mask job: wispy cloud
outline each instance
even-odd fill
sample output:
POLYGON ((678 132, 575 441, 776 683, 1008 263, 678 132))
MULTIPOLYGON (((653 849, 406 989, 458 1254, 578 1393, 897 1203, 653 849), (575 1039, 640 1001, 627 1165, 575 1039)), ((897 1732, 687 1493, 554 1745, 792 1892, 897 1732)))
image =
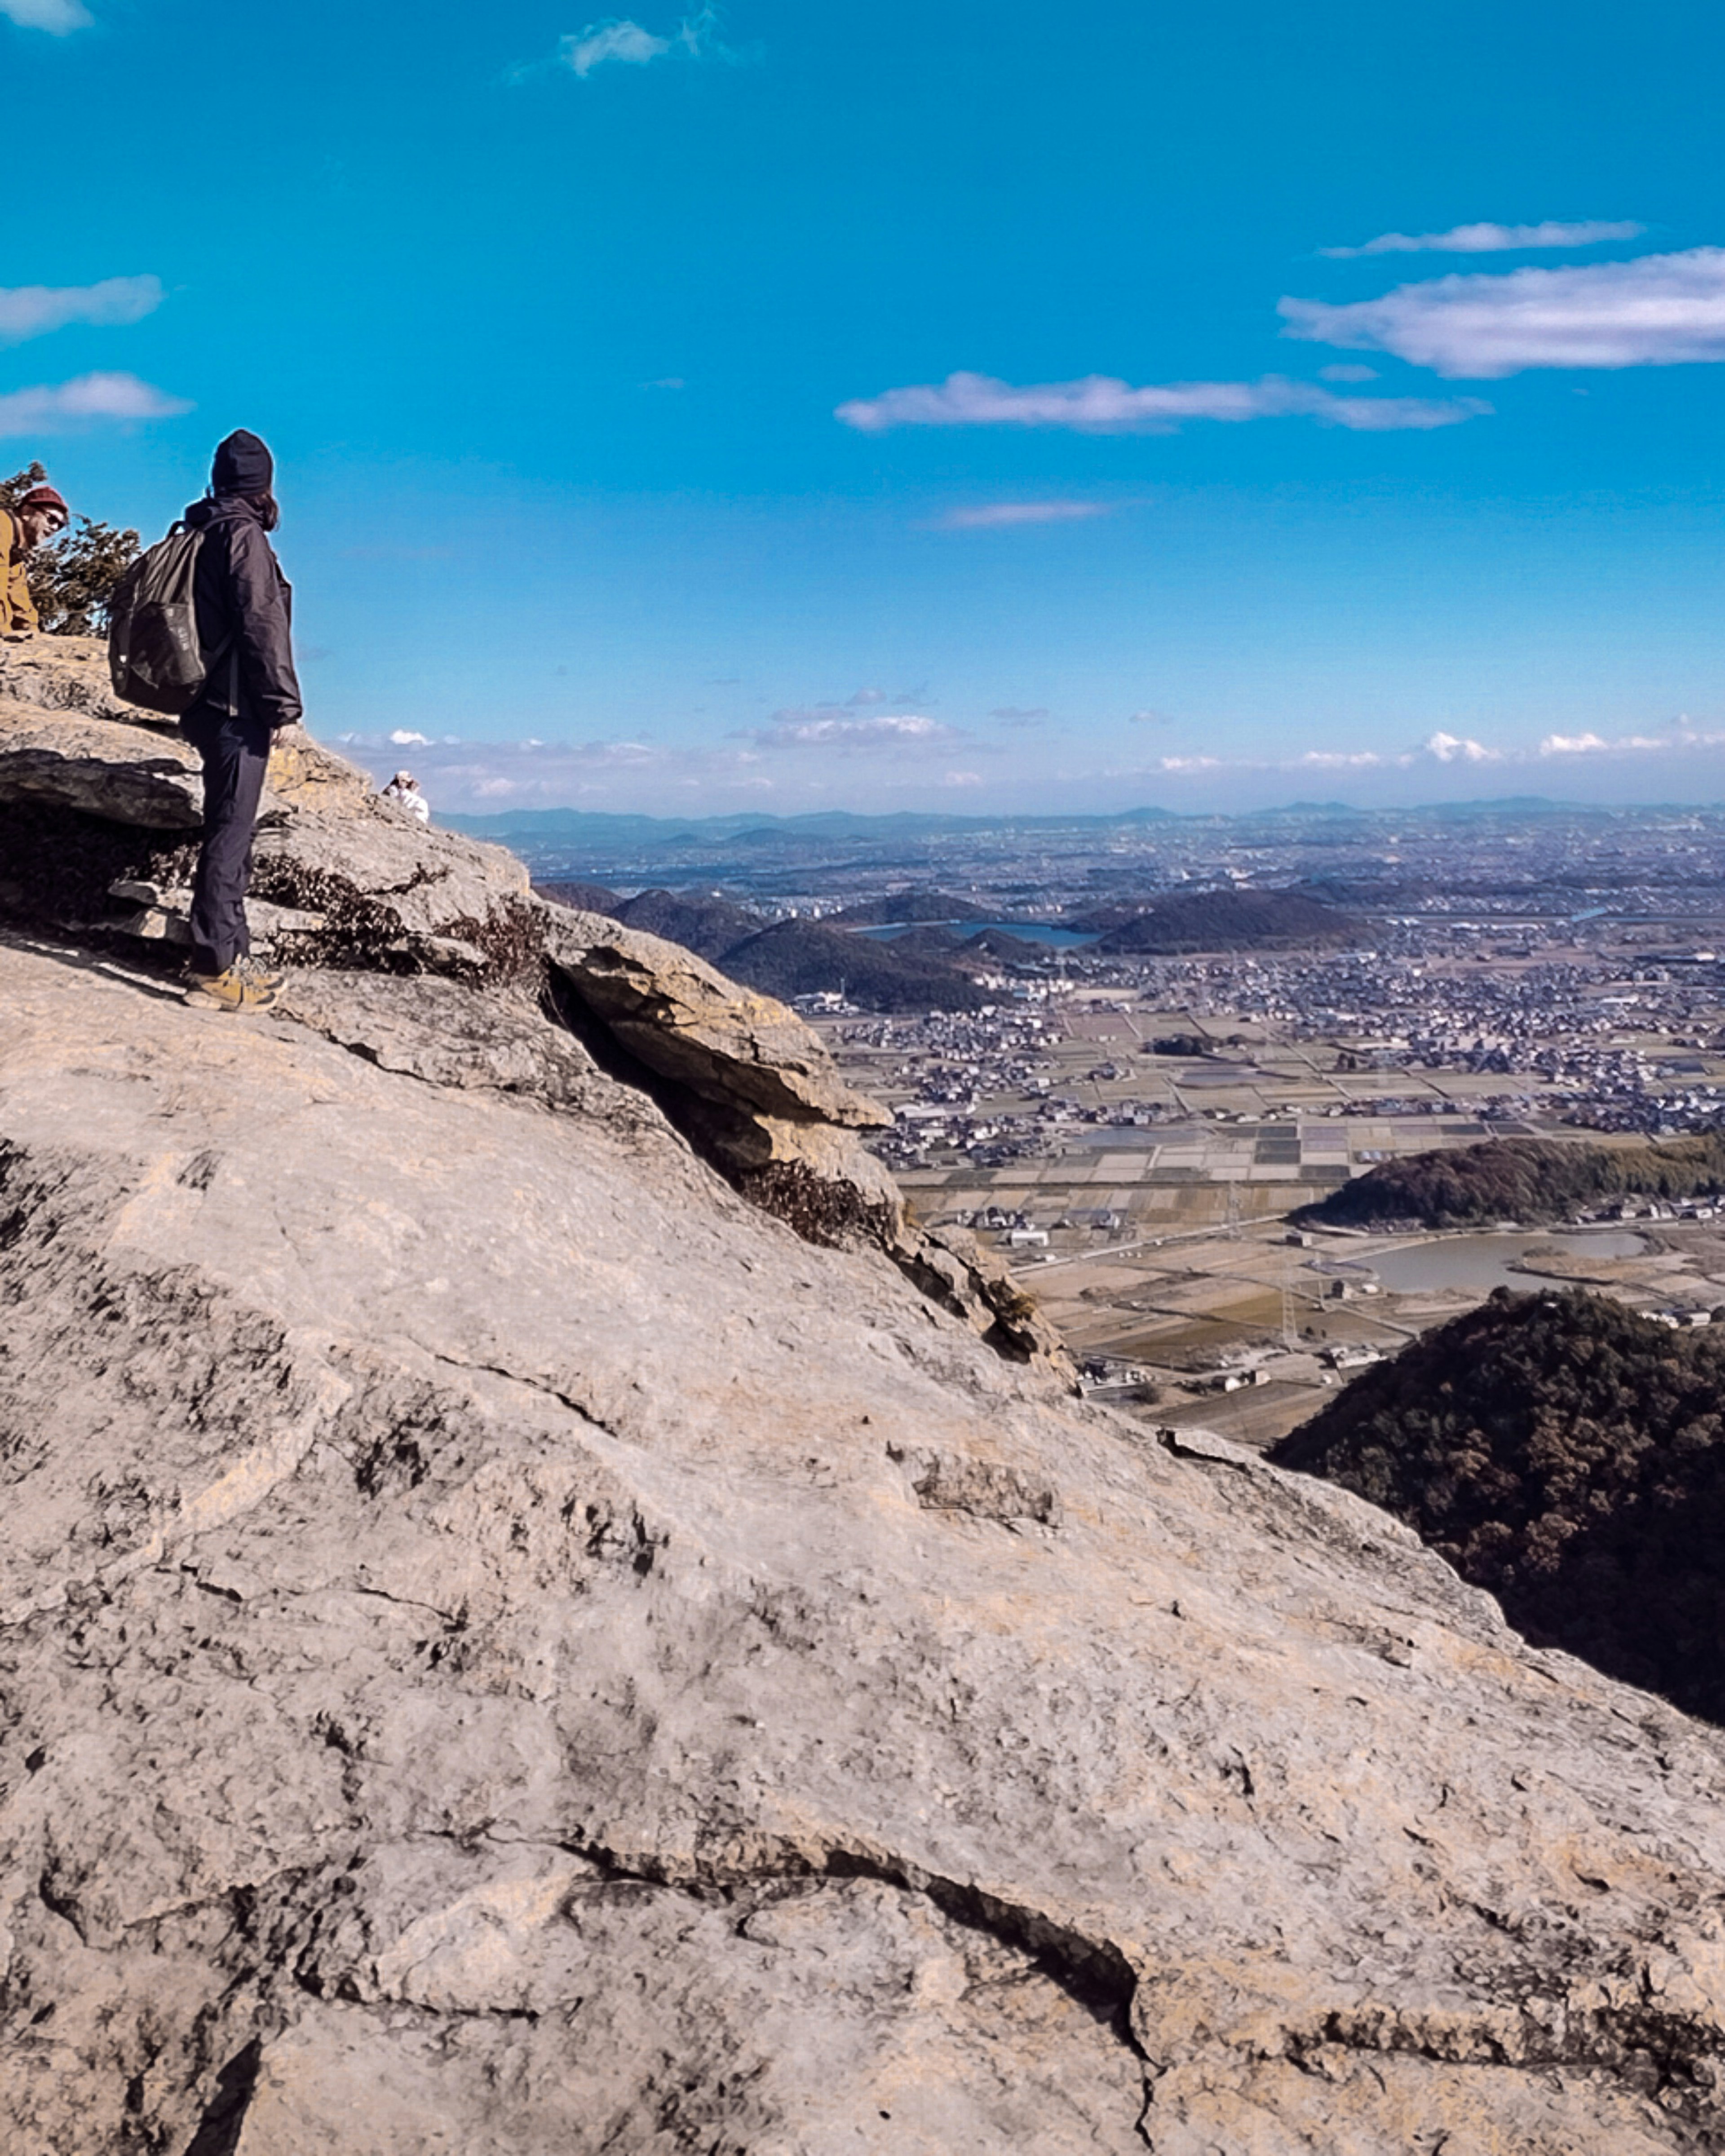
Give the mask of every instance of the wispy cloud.
MULTIPOLYGON (((675 31, 660 35, 630 18, 606 18, 562 37, 553 59, 526 64, 511 69, 508 79, 519 83, 550 70, 567 69, 583 80, 608 62, 641 68, 677 51, 691 59, 735 59, 737 56, 718 41, 719 15, 716 8, 709 4, 681 20, 675 31)), ((21 4, 62 4, 62 0, 21 0, 21 4)), ((682 387, 681 382, 667 382, 650 386, 682 387)))
POLYGON ((177 416, 194 408, 189 403, 174 398, 126 372, 93 372, 58 385, 37 385, 0 395, 0 435, 13 436, 33 433, 55 434, 74 431, 100 420, 135 421, 177 416))
POLYGON ((993 709, 986 716, 1009 726, 1026 727, 1039 726, 1050 716, 1048 706, 1028 707, 1004 706, 993 709))
POLYGON ((1084 521, 1111 515, 1114 505, 1092 501, 1063 500, 1023 502, 1004 502, 953 509, 933 521, 932 528, 943 530, 984 529, 1084 521))
POLYGON ((1234 422, 1299 415, 1358 431, 1424 429, 1452 425, 1489 412, 1491 408, 1477 398, 1361 398, 1337 397, 1317 386, 1271 375, 1255 382, 1202 382, 1132 387, 1120 379, 1096 376, 1067 382, 1020 387, 975 373, 960 372, 940 384, 905 387, 839 405, 834 416, 860 432, 878 433, 895 427, 1003 425, 1061 428, 1087 433, 1170 433, 1190 420, 1234 422))
POLYGON ((733 737, 766 752, 820 748, 852 752, 947 745, 963 738, 957 729, 922 714, 880 715, 867 717, 846 717, 823 706, 807 710, 788 710, 775 713, 768 726, 742 731, 733 737))
POLYGON ((1383 234, 1361 245, 1319 249, 1320 254, 1333 259, 1352 259, 1384 254, 1432 252, 1477 254, 1584 246, 1635 239, 1645 228, 1638 222, 1587 220, 1568 222, 1549 220, 1532 224, 1507 225, 1492 223, 1476 223, 1457 226, 1441 232, 1413 235, 1395 232, 1383 234))
POLYGON ((1607 755, 1635 755, 1712 750, 1725 747, 1725 732, 1698 730, 1686 717, 1679 717, 1664 734, 1654 736, 1632 735, 1608 738, 1591 731, 1572 735, 1553 732, 1543 737, 1537 752, 1542 758, 1607 755))
POLYGON ((562 63, 579 78, 585 79, 597 67, 608 61, 643 66, 671 50, 671 40, 651 33, 634 21, 614 19, 588 26, 582 33, 566 35, 559 43, 562 63))
POLYGON ((1707 732, 1680 717, 1662 733, 1606 737, 1593 731, 1548 733, 1534 746, 1498 747, 1444 731, 1434 732, 1415 747, 1396 751, 1311 749, 1288 757, 1230 757, 1205 753, 1170 755, 1158 759, 1153 768, 1170 777, 1193 777, 1221 771, 1294 773, 1322 771, 1394 773, 1435 766, 1451 767, 1533 766, 1556 759, 1610 757, 1628 758, 1725 750, 1725 732, 1707 732))
POLYGON ((92 18, 79 0, 0 0, 0 14, 23 28, 43 30, 51 35, 60 36, 91 25, 92 18))
POLYGON ((1532 367, 1611 368, 1725 360, 1725 249, 1710 247, 1616 263, 1548 270, 1526 267, 1507 274, 1459 274, 1400 286, 1377 300, 1340 305, 1286 297, 1278 304, 1290 337, 1348 348, 1385 351, 1450 377, 1496 378, 1532 367))
POLYGON ((105 326, 126 326, 136 321, 159 307, 165 295, 159 279, 153 275, 110 278, 90 285, 57 288, 38 285, 0 289, 0 344, 17 344, 72 324, 105 326))
POLYGON ((1173 723, 1170 716, 1153 708, 1136 710, 1129 715, 1131 722, 1137 724, 1160 725, 1173 723))

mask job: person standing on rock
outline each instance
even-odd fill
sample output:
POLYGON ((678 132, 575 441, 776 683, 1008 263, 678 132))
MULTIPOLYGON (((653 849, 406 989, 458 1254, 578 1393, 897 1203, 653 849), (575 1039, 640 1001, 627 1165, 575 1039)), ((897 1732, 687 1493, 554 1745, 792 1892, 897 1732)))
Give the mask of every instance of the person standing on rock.
POLYGON ((10 511, 0 510, 0 633, 11 641, 37 634, 40 620, 26 574, 26 557, 43 541, 64 530, 70 518, 67 503, 55 489, 44 484, 29 488, 10 511))
POLYGON ((218 655, 194 704, 180 716, 181 730, 199 752, 203 768, 204 832, 193 887, 188 1002, 236 1012, 264 1009, 275 999, 280 979, 253 963, 245 910, 255 821, 274 733, 300 719, 302 703, 290 650, 290 591, 267 536, 279 523, 271 454, 257 435, 243 429, 230 434, 215 451, 209 495, 186 509, 185 522, 202 533, 193 592, 200 644, 218 655))

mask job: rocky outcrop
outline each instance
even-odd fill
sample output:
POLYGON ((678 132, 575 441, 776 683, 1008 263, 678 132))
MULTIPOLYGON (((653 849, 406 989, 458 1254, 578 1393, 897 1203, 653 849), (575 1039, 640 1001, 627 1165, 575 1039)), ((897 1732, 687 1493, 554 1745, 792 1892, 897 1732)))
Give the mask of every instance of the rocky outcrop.
POLYGON ((855 1133, 891 1124, 889 1111, 845 1086, 819 1039, 781 1003, 732 982, 689 950, 603 916, 546 904, 547 951, 564 1009, 589 1024, 644 1072, 670 1116, 745 1194, 817 1243, 882 1249, 917 1286, 1009 1356, 1072 1383, 1073 1366, 1058 1337, 1004 1271, 962 1229, 926 1230, 910 1219, 894 1181, 855 1133))
MULTIPOLYGON (((311 978, 329 973, 451 978, 490 1001, 458 1020, 451 1002, 441 1012, 459 1040, 512 1028, 526 1088, 560 1099, 571 1027, 609 1070, 649 1092, 675 1126, 747 1196, 816 1242, 877 1247, 1002 1353, 1070 1384, 1073 1368, 1058 1339, 998 1267, 950 1237, 937 1244, 909 1220, 893 1181, 856 1135, 889 1119, 842 1082, 819 1040, 783 1005, 732 982, 680 945, 531 896, 523 866, 505 850, 425 826, 370 793, 362 775, 293 728, 278 738, 256 844, 250 913, 256 947, 298 971, 292 996, 326 1016, 338 1005, 350 1046, 371 1035, 397 1050, 403 1029, 427 1034, 424 998, 400 998, 410 1014, 387 1016, 380 999, 311 978), (523 1019, 520 1003, 538 996, 545 1016, 523 1019)), ((0 910, 107 941, 116 949, 172 952, 189 943, 190 882, 202 796, 196 756, 172 724, 116 702, 95 639, 39 639, 0 648, 0 695, 33 701, 0 704, 0 910)))
POLYGON ((440 2148, 551 2156, 1154 2151, 1157 2156, 1566 2156, 1710 2150, 1724 2138, 1725 1965, 1718 1934, 1725 1738, 1558 1654, 1534 1652, 1409 1532, 1358 1499, 1189 1431, 1165 1441, 1007 1363, 870 1250, 814 1246, 739 1198, 655 1104, 518 993, 338 968, 298 978, 288 1010, 251 1024, 186 1007, 141 969, 85 945, 0 935, 0 1435, 9 1522, 0 1561, 0 2121, 30 2156, 417 2156, 440 2148))

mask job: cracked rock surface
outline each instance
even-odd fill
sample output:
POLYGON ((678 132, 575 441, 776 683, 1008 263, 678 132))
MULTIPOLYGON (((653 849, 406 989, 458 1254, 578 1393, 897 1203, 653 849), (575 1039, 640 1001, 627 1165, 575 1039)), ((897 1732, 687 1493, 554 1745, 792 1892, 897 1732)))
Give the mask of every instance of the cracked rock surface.
POLYGON ((189 1008, 88 952, 0 936, 0 2143, 38 2156, 812 2156, 1153 2150, 1159 2156, 1636 2156, 1725 2148, 1724 1739, 1559 1655, 1538 1653, 1387 1515, 1189 1431, 1175 1450, 1004 1359, 876 1253, 813 1246, 737 1195, 649 1100, 568 1044, 552 1083, 531 1004, 466 1003, 453 982, 304 979, 282 1013, 249 1024, 189 1008))

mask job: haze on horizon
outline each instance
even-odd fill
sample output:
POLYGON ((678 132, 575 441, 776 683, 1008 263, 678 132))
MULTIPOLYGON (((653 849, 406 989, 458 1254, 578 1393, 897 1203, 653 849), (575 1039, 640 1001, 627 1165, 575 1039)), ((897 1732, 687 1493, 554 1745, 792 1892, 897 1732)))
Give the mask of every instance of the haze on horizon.
POLYGON ((657 6, 601 18, 552 0, 256 12, 200 0, 0 0, 13 111, 47 117, 56 147, 0 272, 0 452, 42 459, 77 508, 156 536, 202 488, 213 442, 244 424, 276 449, 310 723, 378 770, 409 762, 442 810, 574 807, 689 817, 738 810, 1204 810, 1318 798, 1368 805, 1527 794, 1596 803, 1725 801, 1719 463, 1725 408, 1725 180, 1715 156, 1725 21, 1695 0, 1629 24, 1597 2, 1388 11, 1347 0, 1313 18, 1251 0, 1226 15, 1106 0, 1064 22, 1022 4, 657 6))

